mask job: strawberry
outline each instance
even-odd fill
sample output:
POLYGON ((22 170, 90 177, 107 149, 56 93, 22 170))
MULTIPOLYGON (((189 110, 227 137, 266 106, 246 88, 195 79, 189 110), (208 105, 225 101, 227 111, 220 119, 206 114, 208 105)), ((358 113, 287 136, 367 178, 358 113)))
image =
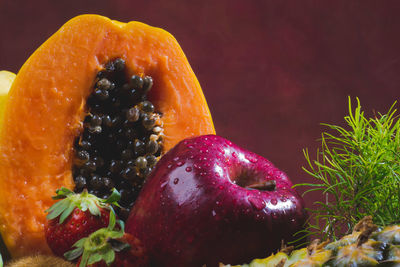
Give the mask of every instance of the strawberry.
POLYGON ((117 202, 120 198, 118 191, 114 189, 108 199, 101 199, 89 193, 85 189, 82 193, 77 194, 66 188, 61 188, 56 191, 56 196, 52 199, 61 199, 48 209, 47 222, 45 229, 45 235, 48 245, 56 256, 63 257, 65 252, 69 251, 76 242, 84 237, 86 237, 97 230, 108 225, 109 221, 109 214, 114 213, 111 204, 119 206, 117 202))
POLYGON ((80 257, 77 266, 82 267, 90 266, 91 267, 126 267, 130 266, 141 267, 149 266, 149 263, 147 255, 139 239, 130 234, 124 232, 124 226, 123 222, 119 220, 117 222, 114 214, 110 212, 110 220, 107 228, 101 228, 87 237, 80 240, 73 245, 76 248, 64 254, 68 260, 72 261, 80 257))

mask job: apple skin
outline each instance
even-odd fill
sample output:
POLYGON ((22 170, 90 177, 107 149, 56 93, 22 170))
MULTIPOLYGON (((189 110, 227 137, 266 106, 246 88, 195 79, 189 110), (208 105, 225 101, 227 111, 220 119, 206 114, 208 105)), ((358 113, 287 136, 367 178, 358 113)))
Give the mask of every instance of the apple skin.
POLYGON ((293 234, 302 229, 307 218, 307 214, 304 209, 304 201, 292 187, 292 184, 286 175, 265 158, 240 148, 222 137, 210 135, 183 140, 161 158, 142 189, 126 223, 126 232, 138 237, 149 252, 152 266, 217 266, 221 262, 227 264, 243 264, 254 258, 267 256, 280 248, 282 239, 286 242, 293 239, 293 234), (251 184, 260 183, 271 180, 276 180, 276 189, 271 191, 246 188, 251 184))

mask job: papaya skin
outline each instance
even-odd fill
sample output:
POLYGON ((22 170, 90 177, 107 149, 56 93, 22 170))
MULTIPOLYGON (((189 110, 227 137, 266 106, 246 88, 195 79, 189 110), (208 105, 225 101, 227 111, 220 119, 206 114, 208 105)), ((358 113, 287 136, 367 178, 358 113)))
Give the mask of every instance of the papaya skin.
POLYGON ((200 86, 183 52, 174 37, 162 29, 156 28, 137 22, 122 23, 97 15, 82 15, 72 19, 35 51, 18 73, 11 87, 6 105, 2 130, 0 136, 0 231, 5 243, 13 258, 39 253, 51 254, 44 237, 45 212, 54 202, 51 198, 55 190, 63 186, 72 189, 74 185, 71 172, 74 138, 80 134, 85 108, 85 102, 93 87, 96 74, 106 62, 118 57, 124 58, 129 74, 151 75, 155 83, 149 94, 149 98, 163 115, 165 139, 163 150, 167 151, 182 139, 191 136, 215 133, 210 113, 200 86))

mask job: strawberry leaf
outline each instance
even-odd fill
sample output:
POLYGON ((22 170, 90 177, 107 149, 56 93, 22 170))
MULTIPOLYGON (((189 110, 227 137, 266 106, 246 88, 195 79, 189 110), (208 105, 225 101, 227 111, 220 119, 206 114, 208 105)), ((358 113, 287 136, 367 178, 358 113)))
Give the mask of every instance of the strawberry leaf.
POLYGON ((82 254, 84 250, 84 248, 82 247, 78 247, 76 248, 65 253, 64 252, 64 256, 67 260, 72 261, 80 257, 82 254))
POLYGON ((119 206, 118 202, 120 199, 120 194, 114 187, 109 198, 104 200, 97 197, 95 195, 89 194, 87 190, 83 190, 79 195, 70 190, 63 187, 55 191, 57 195, 52 198, 55 199, 62 199, 45 211, 48 212, 47 219, 50 220, 54 219, 60 216, 59 223, 62 224, 68 216, 72 213, 75 208, 77 208, 83 211, 89 210, 92 215, 97 216, 101 216, 101 212, 100 209, 108 209, 115 213, 111 205, 119 206))
POLYGON ((82 256, 79 267, 86 267, 88 265, 88 261, 90 254, 90 252, 86 250, 84 250, 82 256))
POLYGON ((61 199, 65 198, 69 195, 74 194, 74 192, 64 187, 61 188, 56 190, 56 196, 51 197, 54 199, 61 199))
POLYGON ((115 205, 119 207, 118 201, 121 199, 121 194, 114 188, 113 187, 111 195, 106 199, 101 201, 105 202, 103 203, 111 204, 115 205))
POLYGON ((77 241, 73 246, 76 247, 82 247, 83 249, 84 245, 84 244, 87 239, 87 237, 86 237, 84 238, 83 238, 77 241))
POLYGON ((115 254, 114 250, 109 250, 103 255, 102 259, 106 262, 107 265, 111 265, 114 262, 115 258, 115 254))
POLYGON ((91 201, 86 204, 88 204, 88 208, 91 214, 96 216, 100 216, 101 214, 98 206, 93 202, 91 201))
POLYGON ((115 239, 123 237, 124 233, 123 231, 114 231, 110 232, 108 236, 110 237, 108 238, 112 238, 115 239))
POLYGON ((117 239, 124 237, 124 225, 122 221, 116 220, 116 216, 112 209, 110 212, 109 226, 106 228, 102 228, 96 231, 89 235, 89 237, 81 239, 74 244, 75 249, 71 250, 63 255, 69 260, 73 260, 77 258, 82 254, 80 265, 78 266, 83 267, 101 261, 105 261, 108 266, 115 260, 115 253, 123 250, 124 249, 130 248, 130 245, 117 239), (116 228, 116 224, 117 223, 121 226, 116 228))
POLYGON ((59 216, 69 205, 69 201, 66 199, 63 200, 59 201, 49 208, 49 209, 45 211, 48 212, 48 215, 45 217, 49 220, 51 220, 59 216))
POLYGON ((121 230, 124 231, 124 227, 125 225, 123 221, 121 220, 119 220, 117 221, 120 226, 121 230))
POLYGON ((85 201, 80 203, 79 202, 78 208, 83 211, 89 210, 88 209, 88 207, 89 203, 85 201))
POLYGON ((90 265, 94 263, 98 262, 102 260, 104 256, 100 254, 96 253, 92 254, 91 253, 88 259, 88 265, 90 265))
POLYGON ((68 216, 72 213, 75 208, 76 207, 74 203, 70 202, 69 201, 69 205, 62 213, 59 220, 59 223, 62 224, 68 216))
POLYGON ((107 228, 107 229, 111 231, 112 230, 114 229, 116 221, 116 217, 114 212, 110 212, 109 220, 109 224, 107 228))
POLYGON ((110 244, 114 251, 118 252, 122 251, 131 247, 130 245, 119 240, 110 238, 108 241, 109 245, 110 244))

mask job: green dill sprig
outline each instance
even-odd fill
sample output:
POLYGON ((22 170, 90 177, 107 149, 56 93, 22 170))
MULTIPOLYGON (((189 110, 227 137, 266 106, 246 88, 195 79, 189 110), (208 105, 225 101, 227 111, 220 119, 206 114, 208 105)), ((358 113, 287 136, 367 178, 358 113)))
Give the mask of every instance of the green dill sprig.
POLYGON ((365 216, 372 215, 376 224, 380 226, 400 223, 400 124, 395 107, 396 101, 390 108, 386 114, 377 114, 372 118, 366 118, 361 108, 360 102, 357 97, 357 106, 353 112, 350 96, 349 99, 349 115, 344 118, 348 126, 344 128, 336 125, 322 124, 330 130, 321 134, 321 147, 317 152, 316 160, 312 160, 306 148, 304 153, 308 166, 303 168, 305 172, 315 178, 316 182, 295 185, 309 187, 305 194, 315 191, 322 192, 323 200, 315 202, 313 208, 309 209, 311 219, 307 231, 311 233, 318 234, 323 238, 338 239, 341 235, 350 233, 354 225, 365 216))

